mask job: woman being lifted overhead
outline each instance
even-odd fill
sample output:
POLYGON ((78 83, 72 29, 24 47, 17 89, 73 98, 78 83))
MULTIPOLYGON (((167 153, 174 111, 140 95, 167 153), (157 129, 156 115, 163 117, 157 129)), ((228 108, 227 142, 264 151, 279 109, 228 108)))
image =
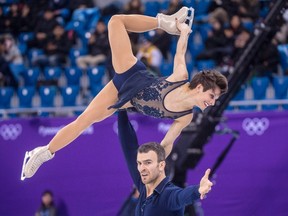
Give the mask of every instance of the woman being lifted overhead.
POLYGON ((186 50, 194 15, 194 8, 182 7, 179 11, 172 15, 158 14, 156 18, 142 15, 113 15, 108 24, 109 41, 112 53, 112 62, 115 72, 113 79, 107 84, 91 102, 82 114, 75 120, 60 130, 49 143, 49 145, 38 147, 31 151, 26 153, 23 164, 21 176, 22 180, 32 177, 43 163, 53 158, 56 152, 70 143, 75 139, 87 128, 94 123, 100 122, 110 116, 119 109, 134 107, 139 112, 157 118, 171 118, 175 120, 160 144, 165 147, 167 156, 172 149, 174 141, 179 135, 183 128, 187 126, 191 121, 193 116, 192 110, 195 105, 202 110, 209 106, 213 106, 218 97, 227 91, 227 80, 221 73, 214 71, 204 71, 196 74, 189 83, 185 59, 186 50), (127 31, 140 33, 152 30, 157 28, 160 28, 171 34, 179 35, 176 52, 174 59, 173 73, 168 77, 155 78, 146 70, 146 66, 133 55, 130 42, 127 31))

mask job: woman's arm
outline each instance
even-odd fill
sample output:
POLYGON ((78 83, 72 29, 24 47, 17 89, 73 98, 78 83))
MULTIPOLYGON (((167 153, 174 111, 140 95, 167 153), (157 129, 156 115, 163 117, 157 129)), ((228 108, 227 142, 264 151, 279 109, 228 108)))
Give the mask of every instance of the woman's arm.
MULTIPOLYGON (((161 142, 160 144, 162 145, 165 150, 165 154, 166 158, 169 156, 173 148, 173 145, 175 141, 180 134, 182 130, 190 124, 192 120, 191 115, 188 115, 175 120, 169 129, 164 138, 161 142)), ((193 118, 193 113, 192 116, 193 118)))
POLYGON ((186 79, 188 78, 188 73, 186 65, 185 55, 186 55, 188 41, 189 35, 191 32, 191 30, 189 26, 185 23, 179 23, 177 20, 177 26, 179 30, 181 33, 177 43, 176 53, 174 59, 174 65, 172 77, 177 80, 174 81, 176 81, 186 79))

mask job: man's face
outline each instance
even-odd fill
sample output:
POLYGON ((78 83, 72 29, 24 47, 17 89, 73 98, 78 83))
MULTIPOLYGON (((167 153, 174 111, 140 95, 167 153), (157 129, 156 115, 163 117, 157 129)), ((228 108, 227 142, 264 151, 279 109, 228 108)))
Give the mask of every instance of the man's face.
POLYGON ((150 151, 147 153, 138 153, 137 158, 138 171, 139 171, 143 184, 147 184, 154 183, 160 176, 164 171, 165 163, 164 161, 158 162, 158 158, 156 153, 154 151, 150 151))
POLYGON ((220 97, 220 88, 210 89, 206 91, 203 91, 203 87, 200 83, 197 87, 198 97, 198 101, 197 106, 203 111, 209 106, 213 106, 215 105, 215 101, 220 97))

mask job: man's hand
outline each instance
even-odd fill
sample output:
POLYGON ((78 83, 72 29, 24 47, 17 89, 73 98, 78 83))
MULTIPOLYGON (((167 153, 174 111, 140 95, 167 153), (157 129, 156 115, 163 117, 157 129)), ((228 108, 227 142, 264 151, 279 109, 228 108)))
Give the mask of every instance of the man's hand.
POLYGON ((205 195, 210 191, 213 184, 208 178, 211 171, 210 169, 207 169, 204 176, 202 178, 200 182, 199 193, 201 194, 200 197, 201 200, 204 199, 205 195))
POLYGON ((188 25, 184 22, 185 23, 180 23, 176 18, 176 24, 177 28, 181 33, 182 35, 182 33, 187 34, 187 35, 191 33, 192 31, 189 25, 188 25))

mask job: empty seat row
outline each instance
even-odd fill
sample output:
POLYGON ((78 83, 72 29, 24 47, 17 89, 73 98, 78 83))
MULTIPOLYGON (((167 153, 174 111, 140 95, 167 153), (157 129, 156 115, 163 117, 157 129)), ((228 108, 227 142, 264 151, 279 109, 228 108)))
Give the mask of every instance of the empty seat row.
MULTIPOLYGON (((11 108, 11 100, 16 93, 18 100, 18 108, 26 108, 33 107, 33 98, 37 95, 39 95, 41 107, 52 107, 56 106, 55 101, 56 96, 59 95, 61 96, 62 102, 61 106, 69 106, 84 105, 82 104, 77 104, 77 97, 80 96, 80 87, 77 85, 69 85, 71 86, 61 87, 61 88, 54 86, 40 86, 39 89, 32 86, 20 87, 16 92, 14 88, 10 87, 0 87, 0 109, 6 109, 11 108)), ((255 100, 263 100, 267 99, 267 90, 270 85, 274 88, 274 95, 273 99, 280 99, 278 100, 288 99, 288 76, 282 77, 278 76, 273 78, 272 85, 267 77, 259 77, 251 79, 251 87, 253 95, 250 99, 255 100)), ((247 89, 247 85, 243 85, 233 99, 235 101, 240 101, 247 100, 245 93, 247 89)), ((90 96, 92 97, 96 96, 103 87, 102 85, 93 85, 90 90, 90 96)), ((278 105, 263 105, 261 109, 278 109, 278 105)), ((242 106, 238 109, 256 109, 256 106, 242 106)), ((283 105, 283 109, 288 109, 288 105, 283 105)))
MULTIPOLYGON (((240 101, 247 100, 246 94, 247 88, 251 86, 252 92, 252 93, 251 97, 247 99, 250 100, 263 100, 270 99, 283 100, 288 99, 288 76, 273 76, 272 81, 267 77, 254 77, 251 81, 248 87, 248 85, 249 84, 242 85, 238 92, 234 97, 232 100, 235 101, 240 101), (268 90, 270 86, 271 86, 273 90, 273 94, 268 95, 268 90)), ((279 108, 279 106, 274 104, 272 105, 261 105, 262 109, 267 110, 275 110, 279 108)), ((255 110, 256 106, 248 105, 250 106, 239 106, 239 109, 251 110, 255 110)), ((288 109, 288 105, 284 104, 280 106, 284 109, 288 109)), ((228 109, 232 110, 232 107, 228 107, 228 109)))
MULTIPOLYGON (((14 77, 19 81, 22 77, 24 81, 24 86, 36 86, 41 79, 46 81, 57 80, 63 75, 65 76, 68 85, 80 85, 80 80, 82 76, 83 72, 82 70, 76 67, 68 67, 64 69, 60 67, 45 67, 43 71, 38 67, 25 68, 25 66, 21 65, 15 65, 11 64, 10 67, 13 72, 14 77)), ((107 69, 103 66, 96 66, 98 67, 88 68, 87 73, 89 79, 89 83, 90 87, 94 85, 99 85, 102 81, 104 77, 107 69)))
MULTIPOLYGON (((170 1, 168 0, 162 1, 158 1, 154 0, 156 1, 145 1, 144 4, 145 11, 144 9, 144 14, 150 16, 156 16, 157 14, 158 13, 164 10, 164 11, 168 9, 170 1)), ((196 17, 198 16, 207 15, 208 8, 212 1, 210 0, 183 0, 182 3, 186 6, 195 8, 196 17)))
POLYGON ((56 105, 55 101, 58 93, 61 98, 62 102, 61 106, 74 106, 78 105, 77 102, 77 98, 80 94, 80 86, 68 86, 59 88, 55 86, 41 86, 38 90, 34 87, 30 86, 26 87, 21 87, 16 91, 11 87, 0 87, 0 109, 7 109, 12 107, 12 98, 16 93, 18 100, 18 108, 29 108, 34 107, 33 100, 38 94, 40 99, 40 107, 55 107, 56 105))
POLYGON ((277 47, 280 58, 280 64, 282 69, 284 73, 288 73, 288 44, 280 44, 282 45, 278 45, 277 47))

